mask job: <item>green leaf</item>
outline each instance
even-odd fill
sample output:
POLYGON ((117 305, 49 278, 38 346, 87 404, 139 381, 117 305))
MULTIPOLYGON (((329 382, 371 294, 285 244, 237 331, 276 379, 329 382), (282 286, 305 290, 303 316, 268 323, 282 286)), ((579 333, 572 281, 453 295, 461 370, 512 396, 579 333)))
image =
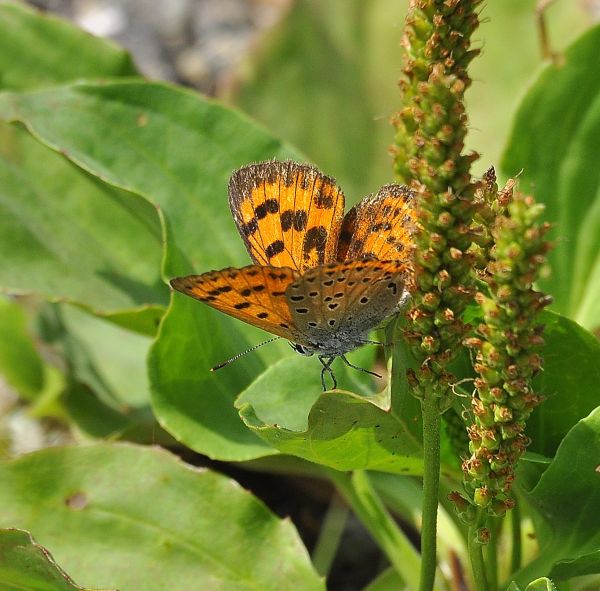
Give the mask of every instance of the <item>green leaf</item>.
POLYGON ((534 389, 547 398, 533 413, 527 423, 527 433, 532 440, 529 450, 549 457, 553 457, 560 443, 569 430, 582 418, 586 416, 597 406, 600 399, 600 342, 592 335, 572 320, 551 312, 544 312, 539 319, 545 324, 544 335, 545 344, 541 352, 544 359, 544 369, 534 380, 534 389))
POLYGON ((127 52, 106 41, 93 36, 48 14, 42 14, 26 6, 22 3, 2 2, 0 6, 0 88, 18 90, 26 90, 63 83, 79 78, 98 78, 114 76, 136 76, 137 72, 127 52))
POLYGON ((305 431, 308 425, 308 417, 310 410, 322 393, 322 389, 320 377, 321 366, 317 359, 309 359, 296 354, 281 359, 269 367, 254 380, 240 395, 236 401, 236 407, 240 409, 250 405, 256 415, 261 421, 293 431, 305 431))
MULTIPOLYGON (((137 285, 143 262, 135 262, 140 246, 146 254, 145 261, 154 264, 152 282, 157 282, 160 257, 160 231, 155 209, 140 200, 134 201, 117 190, 103 187, 57 157, 37 147, 16 129, 10 132, 2 126, 0 133, 7 166, 0 173, 5 194, 2 217, 8 220, 8 232, 3 234, 9 248, 20 247, 11 260, 18 262, 2 278, 2 285, 12 291, 36 291, 47 297, 78 301, 85 285, 98 301, 87 299, 86 304, 113 321, 152 336, 164 309, 160 304, 126 304, 110 301, 117 275, 103 278, 102 274, 118 263, 119 251, 127 251, 121 240, 104 240, 103 250, 113 250, 100 258, 94 248, 97 238, 88 221, 95 220, 102 231, 104 212, 111 221, 129 235, 137 237, 136 251, 130 253, 131 264, 119 264, 122 276, 116 285, 137 300, 144 290, 151 291, 152 287, 137 285), (65 234, 82 240, 87 257, 80 250, 76 259, 59 239, 65 234), (138 219, 137 224, 123 220, 127 212, 138 219), (111 304, 129 309, 110 312, 111 304), (88 227, 71 235, 79 225, 88 227), (99 287, 102 277, 108 285, 99 287), (119 211, 111 201, 127 211, 119 211)), ((54 85, 84 77, 135 76, 137 72, 128 54, 107 41, 88 34, 68 23, 34 10, 21 3, 1 2, 0 7, 0 86, 6 89, 27 90, 54 85)), ((144 301, 164 303, 164 297, 148 297, 144 301)))
MULTIPOLYGON (((377 394, 370 394, 365 382, 357 382, 357 371, 342 364, 341 360, 336 360, 334 367, 340 390, 323 393, 320 382, 321 366, 316 359, 307 359, 296 356, 284 359, 271 367, 244 392, 239 397, 236 404, 240 410, 240 415, 249 428, 279 451, 339 470, 355 470, 368 469, 408 474, 420 474, 422 466, 421 455, 422 451, 418 401, 408 393, 405 374, 407 360, 402 340, 394 346, 394 362, 399 369, 393 372, 391 397, 389 387, 377 394), (366 395, 360 395, 342 389, 349 386, 366 395)), ((352 362, 361 367, 372 367, 369 358, 374 352, 373 348, 364 347, 353 353, 352 362)), ((392 332, 386 331, 385 342, 393 342, 392 332)))
POLYGON ((180 294, 176 294, 160 328, 158 338, 149 355, 148 368, 152 389, 152 402, 155 414, 164 428, 189 447, 212 458, 237 461, 252 459, 277 452, 245 428, 234 407, 235 396, 256 376, 265 368, 263 358, 256 353, 249 354, 217 372, 211 372, 210 368, 225 359, 237 350, 242 351, 250 345, 238 328, 240 323, 180 294))
MULTIPOLYGON (((545 577, 542 577, 533 581, 527 585, 525 591, 556 591, 556 587, 551 580, 545 577)), ((522 588, 515 582, 513 580, 506 591, 521 591, 522 588)))
POLYGON ((55 562, 52 556, 47 549, 37 544, 28 532, 16 529, 5 529, 0 531, 0 585, 3 591, 87 591, 82 587, 76 585, 73 581, 55 562))
MULTIPOLYGON (((293 353, 284 341, 270 344, 246 355, 216 372, 209 371, 212 366, 264 339, 265 333, 254 328, 254 341, 239 334, 238 322, 177 293, 161 327, 158 340, 151 352, 148 365, 153 386, 153 407, 163 427, 188 446, 211 457, 226 460, 246 460, 277 453, 245 427, 234 407, 252 403, 258 410, 259 416, 285 426, 301 429, 305 427, 311 406, 322 392, 320 377, 321 366, 316 359, 305 358, 293 353), (241 389, 243 394, 235 401, 241 389), (265 370, 268 363, 275 363, 265 370)), ((341 382, 360 389, 364 387, 354 371, 342 368, 335 369, 341 382)), ((368 366, 375 349, 363 348, 358 357, 352 357, 355 364, 368 366)))
POLYGON ((523 587, 536 577, 547 576, 557 579, 564 576, 571 577, 592 572, 600 573, 600 552, 600 514, 597 509, 600 504, 600 471, 598 459, 600 455, 600 407, 571 429, 560 446, 554 459, 531 492, 526 494, 527 501, 549 526, 537 530, 540 547, 539 556, 519 572, 513 579, 523 587))
POLYGON ((108 445, 104 444, 78 448, 50 449, 28 455, 0 466, 0 504, 2 508, 0 524, 28 528, 41 543, 50 548, 58 561, 75 578, 93 580, 95 585, 149 591, 174 591, 210 588, 232 590, 324 590, 324 585, 312 568, 306 551, 290 522, 276 517, 261 503, 231 480, 210 471, 192 468, 164 451, 127 445, 108 445))
MULTIPOLYGON (((20 120, 42 141, 106 182, 141 195, 154 203, 160 213, 166 238, 166 257, 164 273, 167 277, 192 271, 191 260, 198 271, 246 263, 248 259, 234 225, 227 203, 226 186, 232 170, 250 161, 297 156, 295 152, 240 115, 194 94, 165 85, 141 82, 117 82, 102 84, 80 84, 37 93, 4 95, 0 100, 0 112, 10 119, 20 120)), ((248 459, 269 450, 265 445, 248 433, 234 411, 232 404, 234 398, 262 368, 259 359, 270 355, 268 350, 221 372, 218 378, 207 373, 210 367, 258 340, 259 332, 209 311, 197 302, 178 303, 183 299, 178 296, 153 351, 152 370, 154 405, 161 423, 169 428, 178 439, 212 457, 248 459), (207 425, 208 442, 197 434, 198 423, 207 425), (182 335, 189 335, 184 347, 174 346, 170 339, 181 342, 182 335), (173 376, 173 367, 185 370, 178 376, 173 376), (198 359, 208 361, 204 367, 198 368, 198 359), (246 363, 254 363, 255 371, 249 372, 246 363), (174 350, 186 356, 172 359, 174 350), (175 333, 169 329, 169 322, 178 327, 175 333)))
POLYGON ((299 155, 240 115, 194 93, 163 84, 136 81, 101 83, 82 83, 51 90, 23 94, 9 93, 0 96, 0 116, 11 121, 21 121, 39 139, 103 181, 145 197, 164 214, 168 228, 164 275, 169 277, 192 270, 189 261, 202 269, 245 264, 248 259, 237 233, 227 204, 226 189, 229 177, 234 169, 251 161, 299 155))
MULTIPOLYGON (((351 202, 391 181, 393 174, 387 153, 394 133, 389 121, 391 115, 401 107, 397 82, 402 66, 401 37, 407 2, 395 0, 304 0, 293 4, 286 18, 266 36, 258 51, 244 65, 231 98, 247 112, 298 146, 328 173, 337 177, 351 202)), ((506 0, 487 3, 482 12, 483 24, 477 33, 476 45, 485 47, 482 55, 472 63, 471 74, 475 82, 468 92, 469 132, 466 149, 483 154, 475 168, 481 173, 497 162, 522 88, 540 65, 541 56, 534 15, 537 0, 506 0)), ((559 50, 576 37, 586 25, 583 12, 571 2, 555 3, 547 12, 553 48, 559 50)))
POLYGON ((549 257, 553 275, 540 283, 554 298, 554 309, 573 318, 583 326, 593 331, 600 326, 600 301, 597 296, 600 286, 600 199, 599 194, 600 178, 596 156, 600 148, 600 72, 595 67, 600 39, 600 27, 596 27, 584 35, 566 51, 563 65, 547 67, 527 94, 517 114, 511 138, 503 158, 503 167, 507 174, 518 174, 521 170, 520 183, 522 190, 533 192, 538 200, 547 206, 547 220, 553 223, 556 246, 549 257))
POLYGON ((526 586, 526 591, 556 591, 556 588, 553 582, 549 579, 545 577, 534 580, 526 586))
MULTIPOLYGON (((293 353, 271 365, 250 384, 236 400, 236 407, 241 408, 247 405, 251 405, 258 418, 262 421, 292 431, 303 431, 307 429, 310 410, 322 393, 321 374, 322 366, 316 358, 309 358, 293 353)), ((348 389, 364 394, 370 393, 369 382, 373 383, 373 377, 347 366, 340 360, 335 360, 333 367, 339 388, 348 389)), ((371 368, 375 351, 374 347, 363 347, 347 356, 349 361, 358 367, 371 368)), ((331 385, 331 377, 325 373, 326 384, 331 385)))
POLYGON ((3 127, 0 131, 0 151, 6 156, 0 159, 0 249, 6 256, 0 270, 0 288, 11 293, 36 293, 48 299, 78 301, 91 310, 107 313, 145 308, 150 304, 165 305, 168 291, 159 281, 161 254, 160 230, 155 211, 147 202, 100 182, 78 170, 64 158, 41 145, 20 129, 3 127))
POLYGON ((581 555, 575 559, 560 561, 556 563, 552 570, 552 575, 557 581, 568 580, 574 577, 593 574, 597 575, 600 574, 600 549, 581 555))
POLYGON ((64 305, 60 310, 60 316, 66 331, 64 336, 67 356, 75 379, 90 386, 105 400, 112 401, 125 408, 140 408, 150 405, 150 388, 146 370, 146 359, 151 343, 150 338, 127 330, 90 315, 76 307, 64 305))
POLYGON ((271 445, 284 453, 297 456, 341 471, 367 469, 406 474, 420 474, 422 469, 421 446, 406 427, 404 419, 390 410, 386 412, 369 398, 342 391, 332 391, 321 394, 311 409, 308 419, 308 428, 303 431, 294 431, 261 421, 249 404, 240 409, 240 415, 248 427, 271 445))
POLYGON ((41 336, 57 351, 62 352, 67 370, 67 384, 61 400, 70 418, 81 432, 88 436, 99 438, 124 439, 141 443, 162 443, 170 446, 175 442, 158 425, 149 408, 150 398, 149 382, 146 372, 146 358, 151 340, 145 336, 127 331, 116 325, 88 314, 76 307, 65 305, 46 305, 41 310, 39 322, 41 336))
POLYGON ((34 345, 32 335, 29 331, 27 325, 28 320, 26 314, 19 305, 0 296, 0 372, 8 384, 24 398, 31 400, 40 394, 44 386, 44 365, 34 345))
POLYGON ((74 381, 68 384, 63 396, 63 403, 70 419, 79 430, 88 437, 109 439, 113 440, 124 439, 141 443, 156 443, 155 436, 160 430, 145 409, 116 407, 97 395, 87 384, 74 381))

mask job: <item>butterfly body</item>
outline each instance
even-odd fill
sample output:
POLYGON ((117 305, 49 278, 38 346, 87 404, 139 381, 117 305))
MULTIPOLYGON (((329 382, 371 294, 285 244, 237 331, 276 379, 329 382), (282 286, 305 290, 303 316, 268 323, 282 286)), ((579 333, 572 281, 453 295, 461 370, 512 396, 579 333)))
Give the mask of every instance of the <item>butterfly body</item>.
POLYGON ((295 350, 304 355, 316 354, 335 382, 330 366, 335 357, 340 357, 348 364, 345 354, 367 343, 369 332, 400 310, 408 296, 407 285, 411 272, 408 245, 413 214, 410 190, 398 185, 385 185, 376 195, 365 198, 344 216, 344 196, 334 181, 313 167, 289 162, 272 161, 244 167, 233 174, 229 187, 229 202, 236 225, 255 264, 240 268, 231 268, 173 279, 170 284, 178 290, 232 316, 289 340, 295 350))

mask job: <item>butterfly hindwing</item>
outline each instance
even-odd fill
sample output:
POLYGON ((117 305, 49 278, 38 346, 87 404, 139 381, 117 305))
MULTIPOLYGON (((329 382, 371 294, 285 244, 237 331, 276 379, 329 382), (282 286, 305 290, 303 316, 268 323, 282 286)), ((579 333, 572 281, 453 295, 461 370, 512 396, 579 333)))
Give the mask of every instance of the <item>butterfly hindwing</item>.
POLYGON ((409 261, 411 237, 415 223, 415 215, 413 193, 407 186, 391 184, 382 187, 376 194, 365 197, 350 210, 345 216, 340 237, 337 259, 341 261, 365 258, 376 258, 382 261, 389 260, 409 261))
POLYGON ((236 224, 251 257, 256 264, 278 267, 290 267, 300 272, 335 260, 344 209, 344 196, 333 179, 324 175, 312 166, 290 162, 269 161, 242 167, 232 175, 229 185, 229 203, 236 224))
POLYGON ((346 331, 351 330, 359 332, 368 332, 379 326, 388 318, 397 312, 407 299, 407 283, 411 274, 410 266, 400 261, 359 260, 348 263, 351 267, 348 276, 348 289, 345 299, 346 306, 340 324, 340 331, 346 331))
POLYGON ((339 351, 348 350, 347 345, 364 340, 367 333, 378 326, 387 318, 398 311, 399 307, 406 297, 405 284, 409 271, 408 266, 399 261, 355 260, 342 263, 335 263, 311 269, 290 285, 286 291, 294 324, 307 341, 333 347, 339 346, 339 351))
POLYGON ((290 313, 285 294, 287 287, 299 277, 298 272, 289 268, 250 265, 239 269, 233 268, 176 278, 170 281, 174 289, 201 301, 218 310, 252 325, 287 339, 297 340, 299 336, 290 313))

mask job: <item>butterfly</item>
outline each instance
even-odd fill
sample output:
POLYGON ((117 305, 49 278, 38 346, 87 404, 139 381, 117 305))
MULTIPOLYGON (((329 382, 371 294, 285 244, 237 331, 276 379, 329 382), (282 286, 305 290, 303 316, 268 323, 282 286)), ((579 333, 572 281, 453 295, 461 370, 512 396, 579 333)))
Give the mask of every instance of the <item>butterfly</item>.
POLYGON ((325 372, 331 376, 334 389, 337 384, 331 365, 338 356, 350 367, 373 374, 350 363, 344 354, 372 341, 368 338, 371 331, 400 310, 408 298, 407 286, 411 278, 410 247, 415 218, 412 192, 405 186, 394 184, 385 185, 376 194, 365 197, 344 215, 345 197, 334 179, 324 175, 313 166, 287 161, 268 161, 242 167, 231 175, 228 189, 230 209, 240 235, 254 264, 239 268, 232 268, 175 278, 170 282, 173 288, 231 316, 290 341, 292 348, 302 355, 317 355, 322 365, 321 382, 325 391, 325 372))

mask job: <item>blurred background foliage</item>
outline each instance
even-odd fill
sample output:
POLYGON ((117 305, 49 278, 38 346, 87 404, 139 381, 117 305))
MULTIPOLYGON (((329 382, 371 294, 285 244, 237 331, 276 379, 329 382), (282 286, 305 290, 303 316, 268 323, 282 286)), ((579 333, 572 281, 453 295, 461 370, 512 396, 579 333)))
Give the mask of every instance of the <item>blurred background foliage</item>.
MULTIPOLYGON (((247 57, 229 95, 230 100, 304 151, 313 160, 338 179, 350 199, 354 201, 392 179, 387 148, 392 141, 389 118, 399 104, 397 82, 401 66, 400 40, 403 18, 389 18, 400 13, 398 0, 333 0, 328 2, 301 0, 293 5, 288 15, 260 43, 256 52, 247 57)), ((470 131, 466 148, 482 154, 473 171, 480 174, 491 165, 497 166, 511 126, 511 117, 530 80, 542 64, 540 44, 536 25, 534 0, 507 0, 486 3, 482 9, 483 23, 475 39, 483 54, 473 62, 471 73, 474 83, 467 96, 470 131)), ((590 24, 582 5, 573 2, 557 2, 547 13, 553 49, 562 50, 590 24)))
MULTIPOLYGON (((336 177, 352 203, 392 179, 387 149, 393 138, 388 120, 399 104, 397 86, 401 65, 400 39, 408 0, 218 0, 176 0, 157 4, 148 0, 35 0, 30 3, 70 18, 89 31, 112 38, 131 51, 137 66, 144 75, 180 82, 235 105, 299 149, 328 173, 336 177)), ((477 174, 498 163, 511 126, 511 117, 528 84, 543 64, 535 10, 538 0, 505 0, 486 3, 482 9, 483 23, 474 42, 483 52, 472 68, 473 85, 467 96, 471 131, 466 146, 482 155, 473 170, 477 174)), ((558 0, 545 12, 552 49, 560 52, 600 16, 596 0, 558 0)))

